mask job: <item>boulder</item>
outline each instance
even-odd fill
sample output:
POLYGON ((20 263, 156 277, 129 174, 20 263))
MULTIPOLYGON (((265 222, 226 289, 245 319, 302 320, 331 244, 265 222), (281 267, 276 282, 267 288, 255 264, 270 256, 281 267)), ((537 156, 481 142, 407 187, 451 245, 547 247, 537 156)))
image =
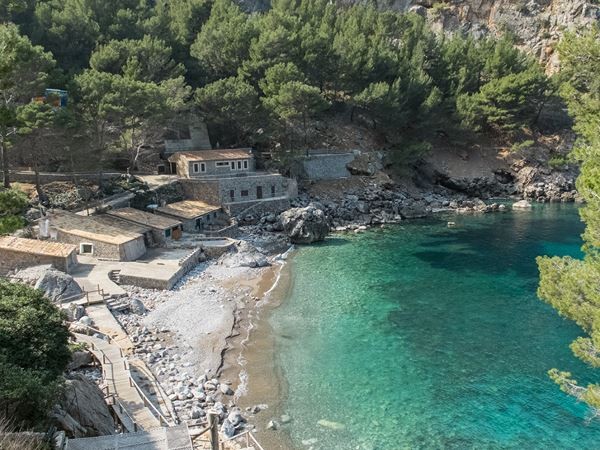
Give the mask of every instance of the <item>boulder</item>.
POLYGON ((53 408, 51 418, 57 423, 58 427, 64 430, 68 436, 73 438, 97 436, 115 434, 115 425, 103 395, 97 385, 80 374, 76 374, 70 379, 66 380, 63 395, 58 405, 53 408))
POLYGON ((246 421, 241 412, 238 408, 234 408, 228 415, 227 420, 228 421, 235 427, 236 427, 246 421))
POLYGON ((417 203, 411 204, 413 205, 403 207, 399 209, 399 213, 402 219, 412 219, 425 217, 429 214, 424 204, 417 203))
POLYGON ((74 351, 71 356, 71 360, 66 368, 69 370, 75 370, 82 367, 87 366, 92 364, 93 360, 91 354, 87 351, 74 351))
POLYGON ((221 433, 227 438, 232 438, 235 434, 236 430, 234 425, 228 420, 224 420, 222 425, 221 428, 221 433))
POLYGON ((85 309, 82 305, 70 304, 69 306, 63 309, 67 315, 67 319, 70 323, 71 322, 77 321, 87 314, 86 313, 85 309))
POLYGON ((515 202, 512 206, 513 209, 528 209, 532 208, 532 204, 529 201, 525 200, 520 200, 522 201, 515 202))
POLYGON ((75 298, 82 294, 82 290, 72 276, 56 269, 49 265, 40 265, 21 270, 15 274, 15 279, 19 280, 34 287, 43 291, 48 298, 54 302, 60 302, 64 300, 75 298))
POLYGON ((147 310, 146 309, 142 301, 136 298, 133 298, 129 300, 129 307, 132 313, 139 315, 141 315, 145 314, 147 310))
POLYGON ((291 242, 297 244, 308 244, 324 240, 329 231, 329 226, 328 221, 323 210, 316 208, 313 204, 303 208, 293 208, 281 213, 280 218, 284 231, 290 239, 291 242))
POLYGON ((228 267, 250 267, 252 268, 269 266, 270 264, 267 258, 255 247, 251 244, 245 241, 241 241, 235 246, 234 246, 220 258, 220 263, 228 267))
POLYGON ((220 383, 220 391, 225 395, 233 395, 234 393, 234 392, 230 386, 226 384, 222 383, 221 385, 220 383))

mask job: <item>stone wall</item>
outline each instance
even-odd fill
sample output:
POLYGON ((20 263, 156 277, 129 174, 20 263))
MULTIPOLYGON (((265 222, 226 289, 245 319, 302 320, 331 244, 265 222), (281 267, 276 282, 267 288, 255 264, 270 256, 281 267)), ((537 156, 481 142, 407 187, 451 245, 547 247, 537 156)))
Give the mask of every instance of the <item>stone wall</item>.
POLYGON ((16 251, 8 249, 2 249, 0 252, 0 275, 5 275, 10 272, 16 270, 39 265, 50 265, 59 270, 69 273, 72 268, 77 264, 76 255, 74 252, 68 257, 63 257, 48 255, 40 255, 16 251))
POLYGON ((66 233, 60 230, 56 230, 56 241, 78 245, 88 243, 92 244, 94 248, 93 256, 102 259, 121 261, 129 261, 137 259, 146 253, 146 249, 143 236, 140 236, 134 240, 121 244, 103 242, 66 233))
POLYGON ((268 213, 273 213, 277 214, 290 208, 290 198, 286 197, 279 197, 279 198, 259 200, 244 202, 231 203, 224 205, 231 216, 246 215, 262 215, 268 213))
POLYGON ((347 168, 347 164, 354 160, 356 154, 352 153, 341 153, 339 154, 314 154, 304 158, 302 161, 302 165, 304 170, 304 175, 311 180, 322 180, 346 178, 350 176, 350 173, 347 168))
POLYGON ((278 174, 259 174, 245 177, 235 177, 223 178, 219 180, 219 193, 222 203, 226 204, 240 202, 259 200, 258 195, 259 188, 262 188, 262 199, 276 198, 290 195, 289 189, 293 181, 278 174), (230 192, 233 191, 233 198, 230 192))
POLYGON ((130 285, 148 289, 169 290, 187 273, 198 264, 203 251, 202 248, 198 248, 179 261, 180 268, 168 279, 147 278, 142 272, 128 273, 122 270, 119 275, 121 285, 130 285))
MULTIPOLYGON (((74 179, 82 181, 82 180, 97 181, 100 175, 96 172, 88 173, 89 172, 75 173, 64 173, 44 172, 39 174, 41 184, 45 184, 58 181, 65 181, 70 182, 74 179)), ((30 171, 11 171, 10 176, 12 182, 31 183, 35 183, 35 174, 30 171)), ((120 177, 123 174, 112 172, 102 173, 102 180, 108 180, 120 177)))
POLYGON ((186 198, 192 200, 200 200, 210 204, 219 205, 221 201, 219 194, 219 180, 193 180, 189 179, 187 180, 181 180, 181 184, 186 198))
POLYGON ((194 150, 207 150, 212 149, 207 128, 205 123, 197 123, 189 128, 191 138, 187 139, 164 140, 165 148, 165 153, 171 153, 179 151, 194 150))
POLYGON ((204 231, 203 235, 204 234, 209 237, 225 237, 234 238, 238 236, 239 232, 239 228, 237 224, 233 224, 223 228, 219 230, 213 231, 204 231))

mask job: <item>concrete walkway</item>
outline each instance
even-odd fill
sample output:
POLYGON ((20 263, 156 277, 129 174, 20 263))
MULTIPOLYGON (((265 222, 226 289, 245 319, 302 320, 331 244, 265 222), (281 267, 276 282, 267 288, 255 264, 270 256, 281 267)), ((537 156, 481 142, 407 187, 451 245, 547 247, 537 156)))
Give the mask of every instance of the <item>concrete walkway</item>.
MULTIPOLYGON (((96 291, 101 288, 107 296, 116 298, 126 295, 126 291, 109 278, 109 271, 119 266, 119 262, 113 261, 100 261, 88 256, 78 255, 78 264, 71 274, 77 283, 85 290, 89 292, 96 291)), ((96 292, 90 295, 90 300, 99 298, 102 299, 100 294, 96 292)))
POLYGON ((108 393, 115 395, 126 411, 119 414, 119 407, 114 407, 128 431, 137 431, 133 423, 137 424, 137 429, 146 430, 162 426, 160 422, 150 410, 145 401, 131 381, 128 362, 120 347, 114 343, 110 343, 97 337, 74 333, 78 341, 87 343, 90 350, 102 364, 105 383, 108 387, 108 393))

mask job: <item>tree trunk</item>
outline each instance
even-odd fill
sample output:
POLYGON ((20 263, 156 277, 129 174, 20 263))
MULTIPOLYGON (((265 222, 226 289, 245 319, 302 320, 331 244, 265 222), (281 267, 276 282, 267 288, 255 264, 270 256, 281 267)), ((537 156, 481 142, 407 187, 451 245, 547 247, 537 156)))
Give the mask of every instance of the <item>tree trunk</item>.
POLYGON ((10 189, 10 176, 9 169, 8 154, 7 150, 3 141, 0 141, 0 153, 1 153, 0 157, 2 164, 3 178, 3 182, 4 188, 10 189))
POLYGON ((308 158, 309 154, 307 138, 307 132, 306 117, 306 113, 303 113, 303 120, 304 138, 304 144, 306 152, 306 155, 308 158))
POLYGON ((35 184, 36 190, 40 204, 47 206, 48 204, 48 199, 43 190, 41 185, 38 164, 36 159, 33 166, 35 178, 35 184))

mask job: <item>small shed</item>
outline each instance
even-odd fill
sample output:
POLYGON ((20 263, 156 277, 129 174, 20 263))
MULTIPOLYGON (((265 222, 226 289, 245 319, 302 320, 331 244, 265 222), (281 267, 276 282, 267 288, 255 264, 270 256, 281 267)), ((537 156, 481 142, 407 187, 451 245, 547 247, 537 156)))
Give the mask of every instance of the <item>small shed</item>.
POLYGON ((250 149, 222 149, 218 150, 208 150, 194 151, 176 152, 168 159, 171 165, 171 172, 185 178, 192 178, 210 175, 214 176, 223 175, 230 176, 255 171, 255 160, 250 149))
POLYGON ((147 227, 151 230, 153 241, 160 245, 164 245, 167 240, 173 239, 180 240, 182 233, 182 225, 181 221, 162 215, 147 212, 132 208, 122 208, 113 210, 107 212, 108 215, 140 226, 147 227))
POLYGON ((213 225, 215 225, 223 221, 225 216, 220 206, 213 205, 197 200, 185 200, 157 208, 157 213, 180 221, 183 225, 183 230, 187 232, 201 232, 213 225))
POLYGON ((148 227, 132 223, 107 214, 102 213, 93 216, 94 221, 125 231, 125 232, 141 234, 144 238, 144 242, 147 248, 154 245, 152 230, 148 227))
POLYGON ((56 269, 69 273, 73 267, 77 265, 77 248, 75 245, 34 239, 28 239, 11 236, 0 237, 0 275, 4 275, 13 270, 22 269, 28 267, 47 264, 51 264, 56 269))
POLYGON ((50 239, 60 242, 78 245, 79 253, 96 257, 102 259, 125 261, 135 260, 144 255, 146 251, 143 235, 101 223, 90 216, 83 216, 65 211, 53 210, 44 218, 40 219, 40 232, 41 236, 47 235, 50 239))

